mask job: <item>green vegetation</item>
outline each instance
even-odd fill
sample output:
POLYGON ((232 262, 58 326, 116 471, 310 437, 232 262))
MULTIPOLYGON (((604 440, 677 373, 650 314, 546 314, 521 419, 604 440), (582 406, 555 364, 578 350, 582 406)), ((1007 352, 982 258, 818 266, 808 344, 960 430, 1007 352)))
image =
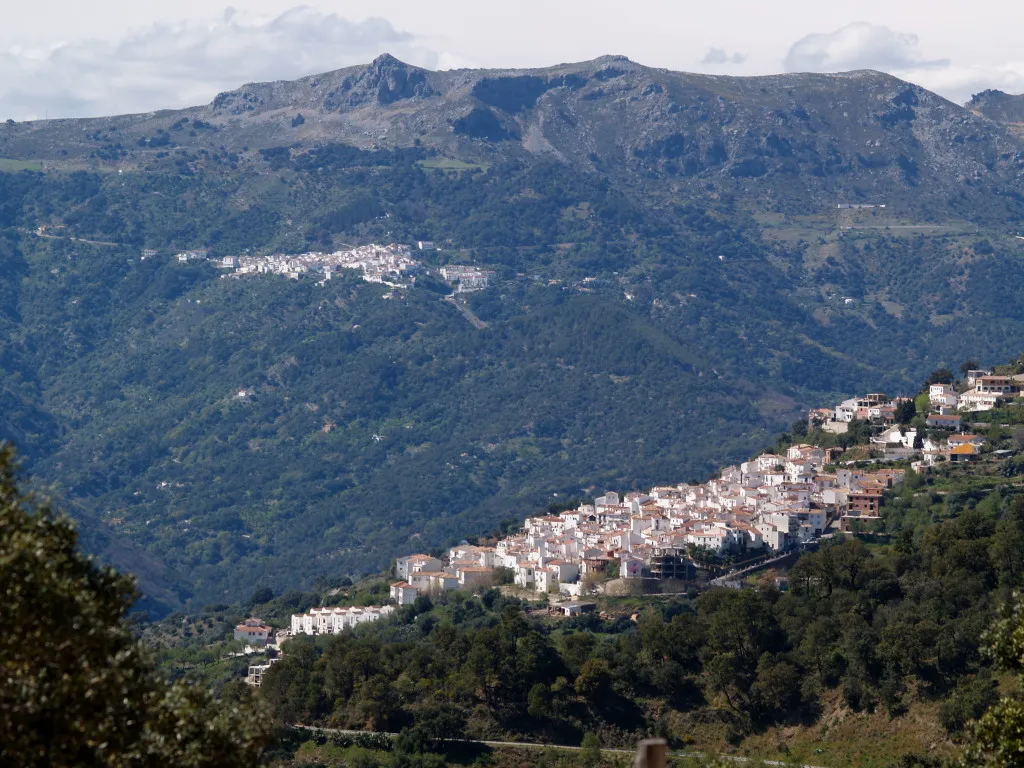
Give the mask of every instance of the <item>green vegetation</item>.
POLYGON ((201 688, 181 683, 168 684, 156 670, 144 648, 133 637, 123 621, 134 597, 134 580, 97 565, 77 550, 73 526, 19 488, 10 446, 0 445, 0 620, 5 630, 0 636, 0 665, 5 679, 0 687, 0 764, 15 766, 177 766, 191 768, 252 765, 270 735, 265 714, 244 695, 217 701, 201 688))
POLYGON ((30 161, 13 159, 0 157, 0 172, 5 172, 9 173, 23 171, 40 171, 44 168, 41 161, 30 161))
MULTIPOLYGON (((697 151, 685 134, 633 151, 625 168, 608 161, 562 162, 552 153, 521 154, 510 141, 490 154, 478 138, 446 149, 426 134, 418 145, 362 149, 339 143, 297 144, 291 111, 281 141, 248 144, 211 115, 172 116, 131 138, 111 126, 82 140, 125 167, 122 175, 96 171, 0 172, 0 433, 18 442, 37 481, 51 486, 80 525, 87 548, 138 573, 152 611, 243 599, 256 586, 308 588, 318 576, 355 577, 377 571, 410 546, 427 549, 491 530, 498 521, 559 499, 704 478, 723 463, 745 458, 805 407, 868 389, 899 393, 939 366, 955 369, 967 354, 1004 360, 1024 330, 1020 242, 1004 236, 1007 211, 967 196, 933 210, 977 226, 970 234, 913 235, 839 229, 835 211, 791 202, 768 216, 739 191, 768 178, 796 196, 807 175, 715 176, 716 195, 691 185, 703 171, 688 163, 724 163, 716 146, 697 151), (491 289, 467 295, 464 303, 487 327, 475 328, 441 295, 448 289, 432 277, 394 299, 347 274, 323 287, 266 276, 223 281, 212 267, 168 261, 175 249, 207 247, 216 255, 430 239, 444 250, 421 254, 428 266, 470 262, 498 272, 491 289), (31 235, 43 224, 60 239, 31 235), (143 246, 162 255, 140 262, 143 246)), ((529 79, 508 94, 495 82, 481 89, 495 109, 526 109, 540 85, 529 79)), ((859 174, 828 167, 812 183, 841 185, 859 174)), ((2 128, 11 143, 30 138, 17 126, 2 128)), ((766 167, 788 160, 755 154, 766 167)))
POLYGON ((1002 547, 1008 536, 1024 536, 1023 501, 971 510, 914 536, 909 531, 893 545, 870 550, 856 539, 836 542, 802 558, 789 574, 789 589, 722 590, 650 605, 637 620, 603 621, 593 615, 567 620, 534 619, 494 590, 476 598, 453 593, 444 605, 402 609, 397 620, 336 637, 290 640, 285 659, 270 670, 261 693, 280 720, 374 730, 425 729, 425 738, 444 738, 427 724, 443 712, 451 727, 474 738, 517 739, 578 743, 592 729, 603 745, 628 747, 644 732, 665 735, 676 745, 738 746, 779 725, 812 727, 838 704, 855 712, 880 711, 895 719, 916 706, 941 703, 941 721, 953 740, 997 698, 997 678, 980 651, 981 637, 1024 575, 1002 547))
POLYGON ((472 170, 487 170, 488 166, 479 164, 471 163, 454 158, 440 157, 433 157, 431 158, 422 160, 418 163, 424 168, 439 170, 461 171, 472 170))

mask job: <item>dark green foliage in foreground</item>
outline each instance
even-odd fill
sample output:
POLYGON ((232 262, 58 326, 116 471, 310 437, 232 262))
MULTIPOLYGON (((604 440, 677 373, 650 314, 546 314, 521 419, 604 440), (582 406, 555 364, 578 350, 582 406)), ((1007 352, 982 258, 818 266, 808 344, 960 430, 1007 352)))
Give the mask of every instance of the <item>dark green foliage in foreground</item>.
MULTIPOLYGON (((1001 698, 975 725, 967 755, 968 764, 995 768, 1020 765, 1024 751, 1024 702, 1019 691, 1014 695, 1001 698)), ((991 647, 987 649, 989 657, 1001 668, 1015 673, 1019 680, 1024 671, 1024 602, 1018 594, 1013 603, 1009 605, 989 636, 991 647)))
POLYGON ((454 595, 445 606, 422 613, 405 607, 396 620, 355 633, 313 641, 301 638, 289 642, 289 655, 269 672, 262 694, 280 720, 390 731, 413 727, 433 735, 462 730, 476 738, 510 736, 572 741, 597 724, 606 743, 628 744, 640 734, 653 732, 671 709, 684 714, 688 724, 717 722, 736 737, 778 723, 805 724, 818 719, 823 691, 838 688, 850 708, 901 714, 916 700, 943 700, 943 721, 956 736, 994 700, 994 688, 979 644, 997 609, 1024 577, 999 546, 1004 533, 1024 534, 1024 503, 1019 501, 985 512, 968 513, 887 547, 871 550, 856 539, 827 545, 801 559, 790 573, 790 590, 781 593, 770 587, 740 591, 721 590, 644 611, 638 622, 604 622, 593 616, 557 623, 533 620, 493 591, 477 598, 454 595))
POLYGON ((134 579, 98 566, 76 550, 76 535, 71 523, 20 491, 9 446, 0 445, 0 624, 5 630, 0 634, 0 764, 7 766, 150 766, 191 768, 253 765, 267 737, 267 722, 261 710, 248 701, 215 701, 205 690, 182 683, 168 684, 158 674, 143 648, 135 641, 123 622, 134 595, 134 579))

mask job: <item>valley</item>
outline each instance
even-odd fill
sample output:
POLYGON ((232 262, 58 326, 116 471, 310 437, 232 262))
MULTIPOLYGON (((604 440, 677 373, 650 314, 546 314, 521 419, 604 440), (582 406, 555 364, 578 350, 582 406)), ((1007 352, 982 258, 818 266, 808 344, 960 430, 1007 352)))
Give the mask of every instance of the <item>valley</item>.
POLYGON ((900 392, 937 366, 1012 357, 1023 333, 1022 148, 1008 122, 972 112, 880 72, 722 79, 656 70, 616 56, 540 70, 432 72, 383 56, 368 65, 289 82, 248 85, 196 108, 140 115, 0 124, 0 274, 1 429, 15 439, 36 481, 75 514, 96 552, 142 574, 155 611, 240 597, 262 583, 305 587, 318 577, 373 573, 409 546, 441 546, 564 499, 707 478, 716 468, 749 455, 805 410, 875 387, 900 392), (424 271, 409 290, 364 280, 365 268, 291 280, 259 272, 259 264, 298 274, 305 254, 342 254, 376 244, 399 244, 424 271), (236 263, 252 272, 224 280, 236 263))

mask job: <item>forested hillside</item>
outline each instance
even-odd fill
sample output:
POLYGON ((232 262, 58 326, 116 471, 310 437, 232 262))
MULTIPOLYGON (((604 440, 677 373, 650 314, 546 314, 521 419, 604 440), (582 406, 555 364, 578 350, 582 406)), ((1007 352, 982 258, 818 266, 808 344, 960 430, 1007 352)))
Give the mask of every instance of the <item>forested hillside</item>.
MULTIPOLYGON (((471 762, 450 738, 631 747, 637 740, 657 734, 676 749, 834 766, 941 766, 962 764, 1010 765, 1020 701, 1020 628, 1024 607, 1018 594, 1024 575, 1024 497, 1021 486, 1024 406, 1013 401, 989 413, 989 426, 976 425, 986 447, 972 463, 940 462, 919 474, 906 465, 902 482, 886 492, 874 533, 828 535, 789 565, 748 575, 739 589, 725 589, 695 582, 664 584, 667 594, 619 594, 610 589, 591 597, 601 611, 566 618, 531 589, 483 586, 420 597, 388 618, 334 635, 288 637, 281 645, 282 656, 265 675, 259 693, 280 723, 314 724, 331 729, 399 732, 397 739, 360 740, 348 735, 320 737, 322 751, 307 743, 302 754, 334 765, 356 758, 360 744, 376 751, 364 757, 379 765, 399 764, 404 753, 439 752, 453 765, 471 762)), ((144 638, 158 647, 163 669, 229 690, 245 667, 225 653, 234 623, 255 614, 277 626, 288 626, 290 615, 317 605, 379 605, 388 595, 388 580, 322 583, 314 593, 255 591, 244 607, 214 606, 187 618, 179 615, 146 627, 144 638)), ((300 764, 295 744, 281 743, 280 756, 284 765, 300 764)), ((868 469, 868 460, 846 464, 845 469, 868 469)), ((779 448, 792 444, 792 435, 781 435, 779 448)), ((1021 369, 1020 359, 1002 374, 1021 369)), ((297 741, 316 741, 308 732, 297 741)))
POLYGON ((1024 326, 1024 242, 1012 236, 1022 211, 1021 148, 1004 127, 878 73, 742 80, 697 78, 607 59, 538 73, 428 73, 387 60, 295 83, 247 87, 194 110, 98 120, 41 122, 0 126, 0 168, 37 168, 0 173, 0 430, 20 445, 39 484, 48 484, 83 524, 86 543, 144 573, 146 590, 168 603, 239 598, 257 585, 302 586, 321 576, 378 570, 399 552, 442 545, 569 496, 699 478, 759 447, 801 409, 856 390, 903 390, 940 363, 956 367, 967 355, 995 361, 1017 353, 1024 326), (497 271, 489 289, 462 298, 483 324, 476 328, 444 296, 451 290, 432 274, 398 294, 344 275, 323 285, 266 275, 226 279, 211 264, 173 260, 176 250, 208 247, 211 256, 311 250, 432 239, 442 250, 416 252, 429 270, 444 264, 475 264, 497 271), (838 210, 848 199, 883 207, 838 210))

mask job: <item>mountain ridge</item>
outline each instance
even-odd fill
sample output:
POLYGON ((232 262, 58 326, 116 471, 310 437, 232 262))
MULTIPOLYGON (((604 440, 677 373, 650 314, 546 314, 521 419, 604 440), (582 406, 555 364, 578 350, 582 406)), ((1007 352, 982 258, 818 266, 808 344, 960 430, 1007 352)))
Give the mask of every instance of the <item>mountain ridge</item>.
POLYGON ((62 163, 54 147, 80 161, 86 152, 99 156, 94 143, 69 134, 69 128, 109 132, 102 142, 120 162, 141 160, 138 146, 214 149, 221 146, 240 154, 282 146, 306 148, 338 140, 365 149, 416 147, 473 162, 490 163, 545 153, 585 171, 612 174, 627 180, 651 171, 667 173, 675 185, 691 192, 704 181, 721 188, 732 178, 744 181, 733 193, 763 199, 777 180, 804 173, 810 182, 790 192, 820 206, 840 186, 844 197, 860 202, 920 187, 935 201, 983 178, 996 185, 1018 184, 1024 171, 1024 150, 1009 128, 890 75, 869 70, 832 74, 803 73, 746 77, 682 73, 650 68, 616 56, 541 68, 433 71, 408 65, 386 54, 367 64, 287 81, 253 83, 217 95, 209 104, 175 111, 81 121, 53 121, 0 127, 0 156, 62 163), (183 120, 200 127, 181 131, 183 120))

